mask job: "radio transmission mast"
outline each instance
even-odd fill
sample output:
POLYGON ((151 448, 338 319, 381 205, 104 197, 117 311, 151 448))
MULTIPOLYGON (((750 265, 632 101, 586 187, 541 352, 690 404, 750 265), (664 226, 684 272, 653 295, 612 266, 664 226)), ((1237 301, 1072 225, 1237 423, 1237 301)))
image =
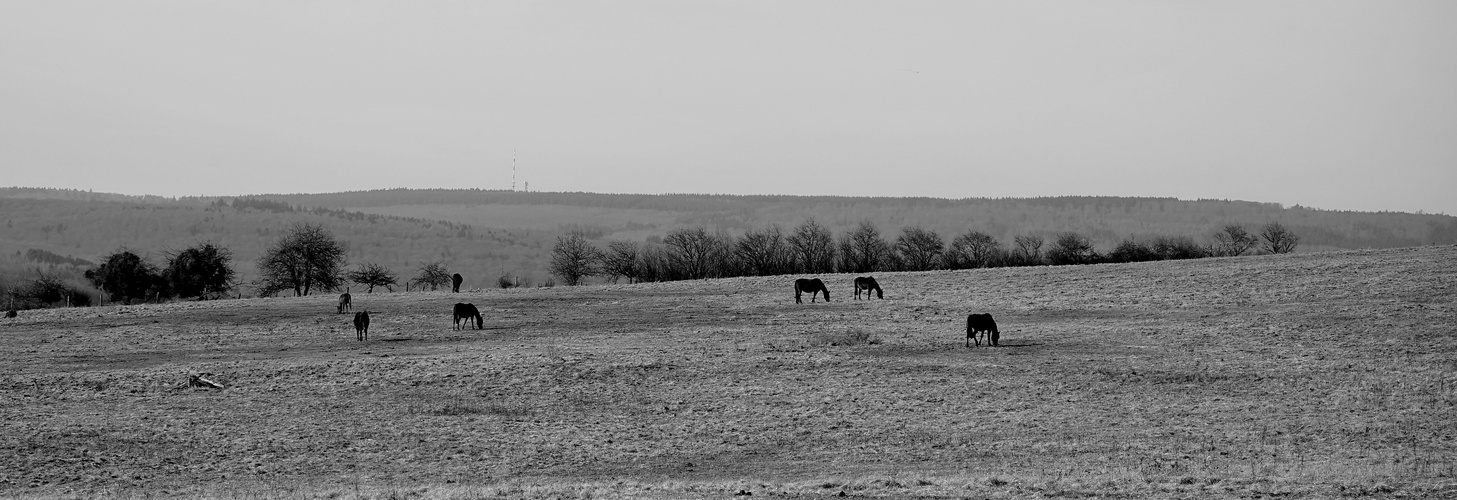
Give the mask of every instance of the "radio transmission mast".
POLYGON ((511 191, 516 191, 516 150, 513 149, 512 175, 511 191))

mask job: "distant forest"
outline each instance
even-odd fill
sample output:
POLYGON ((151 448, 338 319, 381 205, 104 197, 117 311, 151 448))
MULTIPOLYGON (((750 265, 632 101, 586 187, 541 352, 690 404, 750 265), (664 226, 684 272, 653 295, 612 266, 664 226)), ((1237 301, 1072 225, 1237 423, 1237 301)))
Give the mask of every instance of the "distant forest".
POLYGON ((212 242, 233 252, 241 281, 255 279, 254 262, 291 222, 322 224, 348 246, 350 265, 368 262, 390 267, 403 277, 413 276, 419 266, 437 261, 467 277, 467 287, 489 287, 502 275, 518 276, 529 282, 544 282, 550 252, 558 237, 574 231, 602 246, 613 240, 657 243, 673 229, 698 227, 734 236, 775 223, 786 231, 812 218, 838 235, 868 220, 891 240, 909 226, 934 231, 947 241, 973 230, 988 234, 1007 246, 1018 235, 1053 236, 1071 231, 1088 237, 1099 251, 1107 252, 1126 238, 1186 237, 1207 244, 1225 224, 1241 224, 1252 231, 1269 222, 1280 222, 1302 238, 1296 252, 1457 244, 1457 217, 1433 214, 1333 211, 1243 201, 1158 198, 1070 197, 986 199, 886 198, 819 196, 742 196, 687 194, 650 195, 425 189, 401 189, 315 194, 168 198, 40 188, 0 188, 0 281, 13 281, 36 270, 82 268, 123 247, 159 263, 167 255, 200 242, 212 242))
POLYGON ((810 217, 836 231, 851 229, 867 219, 891 234, 911 225, 933 230, 949 238, 970 230, 982 231, 1004 241, 1022 233, 1048 236, 1069 230, 1090 237, 1098 246, 1109 247, 1128 237, 1183 236, 1204 240, 1228 223, 1254 225, 1280 221, 1301 236, 1303 250, 1405 247, 1457 243, 1457 218, 1446 215, 1322 210, 1268 203, 1208 199, 1189 201, 1167 198, 1079 197, 938 199, 817 196, 751 196, 680 194, 651 195, 501 191, 497 190, 417 190, 395 189, 324 194, 259 196, 302 206, 321 206, 388 215, 421 214, 420 207, 472 207, 470 211, 435 210, 444 220, 480 224, 489 222, 494 207, 552 206, 581 208, 582 215, 574 220, 548 219, 528 226, 540 229, 571 225, 592 229, 607 237, 619 232, 638 232, 646 225, 663 233, 677 227, 699 226, 734 233, 775 223, 788 228, 810 217), (624 223, 594 227, 595 219, 613 219, 610 210, 671 214, 671 222, 624 223))

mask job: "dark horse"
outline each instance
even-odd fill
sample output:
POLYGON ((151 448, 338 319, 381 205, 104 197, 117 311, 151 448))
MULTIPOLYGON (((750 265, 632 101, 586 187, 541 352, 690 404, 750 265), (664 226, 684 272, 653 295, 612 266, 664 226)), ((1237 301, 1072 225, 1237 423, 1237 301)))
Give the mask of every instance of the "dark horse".
POLYGON ((467 324, 468 326, 473 318, 477 330, 483 328, 483 319, 481 314, 473 304, 467 303, 455 303, 453 310, 454 329, 461 329, 460 322, 464 318, 467 324))
POLYGON ((866 299, 869 300, 871 291, 875 292, 878 298, 883 299, 883 292, 876 280, 872 277, 858 277, 854 279, 855 293, 856 300, 859 300, 862 290, 865 290, 866 299))
POLYGON ((815 303, 816 294, 822 292, 824 295, 826 302, 830 302, 829 293, 825 284, 818 278, 810 279, 797 279, 795 282, 795 293, 796 303, 802 303, 801 293, 811 293, 811 301, 815 303))
POLYGON ((351 295, 347 292, 340 295, 338 304, 337 313, 340 314, 344 313, 347 310, 352 310, 351 295))
POLYGON ((461 285, 463 281, 463 277, 457 273, 452 275, 452 293, 458 293, 461 285))
POLYGON ((357 340, 367 340, 369 323, 370 321, 369 314, 367 310, 355 313, 353 323, 356 329, 357 336, 357 340))
POLYGON ((988 346, 998 346, 999 334, 997 326, 994 320, 990 314, 970 314, 967 319, 967 341, 966 346, 970 347, 973 338, 977 345, 981 346, 981 339, 976 336, 978 332, 987 332, 988 346))

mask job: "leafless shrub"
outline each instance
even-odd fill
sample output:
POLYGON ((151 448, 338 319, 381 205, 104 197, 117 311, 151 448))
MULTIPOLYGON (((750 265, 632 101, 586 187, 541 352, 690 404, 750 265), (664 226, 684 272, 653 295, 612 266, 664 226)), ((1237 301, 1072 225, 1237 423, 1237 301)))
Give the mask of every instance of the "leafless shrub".
POLYGON ((1041 248, 1044 243, 1044 239, 1040 236, 1030 234, 1014 236, 1014 241, 1016 248, 1010 253, 1008 261, 1009 265, 1018 266, 1025 266, 1042 265, 1042 260, 1041 248))
POLYGON ((515 281, 511 275, 507 274, 505 274, 498 276, 497 283, 498 287, 504 289, 508 289, 517 286, 515 281))
POLYGON ((1278 222, 1271 222, 1263 227, 1260 236, 1263 240, 1262 248, 1268 253, 1275 254, 1279 254, 1292 252, 1296 247, 1300 241, 1300 237, 1290 230, 1278 222))
POLYGON ((1208 256, 1208 252, 1205 248, 1194 242, 1192 238, 1185 236, 1169 237, 1165 236, 1156 238, 1153 242, 1152 249, 1161 260, 1173 260, 1203 258, 1208 256))
POLYGON ((1047 253, 1047 260, 1054 265, 1067 265, 1088 264, 1097 262, 1099 257, 1089 239, 1079 234, 1072 232, 1065 232, 1058 235, 1057 239, 1047 253))
POLYGON ((1254 235, 1248 233, 1240 224, 1227 224, 1218 232, 1214 236, 1216 242, 1214 246, 1216 254, 1223 256, 1239 256, 1259 244, 1259 239, 1254 235))
POLYGON ((441 262, 437 261, 422 265, 419 269, 419 273, 412 281, 412 283, 423 286, 429 286, 432 291, 436 290, 441 286, 445 286, 452 283, 452 276, 441 262))

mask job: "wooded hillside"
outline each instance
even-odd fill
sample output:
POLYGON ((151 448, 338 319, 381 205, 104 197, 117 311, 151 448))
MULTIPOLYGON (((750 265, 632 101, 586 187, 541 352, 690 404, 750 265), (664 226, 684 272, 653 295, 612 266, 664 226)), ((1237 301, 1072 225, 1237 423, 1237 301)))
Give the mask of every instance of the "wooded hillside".
POLYGON ((546 193, 479 190, 390 190, 304 195, 270 195, 261 197, 304 206, 319 206, 378 214, 445 220, 481 226, 511 226, 546 230, 572 226, 593 230, 604 237, 629 239, 642 233, 665 232, 676 227, 701 226, 732 233, 773 223, 788 227, 811 217, 838 233, 868 219, 890 234, 910 225, 933 230, 949 238, 973 229, 1006 241, 1019 234, 1050 235, 1070 230, 1090 237, 1101 247, 1109 247, 1129 236, 1186 236, 1204 240, 1228 223, 1255 225, 1278 221, 1301 235, 1305 250, 1407 247, 1457 242, 1457 216, 1406 213, 1333 211, 1243 201, 1105 197, 990 198, 945 199, 812 196, 746 196, 690 194, 634 195, 583 193, 546 193))
POLYGON ((0 188, 0 214, 5 228, 0 240, 0 265, 13 274, 31 268, 75 266, 124 247, 159 262, 168 254, 200 242, 212 242, 233 251, 241 281, 255 279, 254 261, 290 222, 322 224, 348 246, 350 263, 379 263, 408 278, 423 264, 436 261, 466 276, 466 287, 489 287, 501 275, 514 275, 536 284, 547 278, 546 263, 558 235, 577 230, 599 245, 614 240, 657 242, 670 230, 696 226, 733 235, 774 223, 788 230, 811 217, 838 235, 867 219, 892 239, 905 227, 920 226, 949 240, 968 231, 981 231, 1008 245, 1017 234, 1050 236, 1069 230, 1089 237, 1100 251, 1106 251, 1125 238, 1184 235, 1204 244, 1225 224, 1236 223, 1252 228, 1268 222, 1281 222, 1301 237, 1300 252, 1340 249, 1405 247, 1457 243, 1457 217, 1427 214, 1331 211, 1242 201, 1157 198, 1074 197, 1015 199, 874 198, 819 196, 738 196, 687 194, 641 195, 493 191, 485 190, 402 189, 316 194, 173 198, 34 188, 0 188))

